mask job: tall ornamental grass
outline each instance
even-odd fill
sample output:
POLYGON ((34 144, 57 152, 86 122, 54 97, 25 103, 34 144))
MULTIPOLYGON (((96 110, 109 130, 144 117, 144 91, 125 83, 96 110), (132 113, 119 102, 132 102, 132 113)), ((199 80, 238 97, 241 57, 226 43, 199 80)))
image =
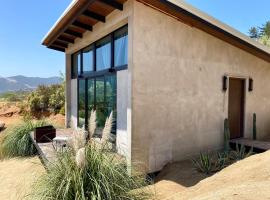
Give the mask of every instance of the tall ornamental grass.
POLYGON ((68 147, 65 151, 58 154, 57 160, 48 167, 48 171, 38 180, 31 195, 32 199, 45 200, 104 200, 141 200, 148 199, 150 192, 143 188, 148 184, 146 180, 146 176, 141 174, 132 176, 129 175, 127 169, 126 162, 114 153, 112 153, 108 147, 112 124, 112 114, 107 118, 101 141, 99 142, 92 138, 95 132, 96 126, 96 112, 91 110, 91 115, 89 121, 89 133, 82 129, 78 129, 72 138, 68 143, 68 147))
POLYGON ((46 125, 46 121, 38 121, 34 122, 32 121, 28 121, 20 124, 6 131, 6 134, 4 138, 0 147, 1 156, 5 158, 18 157, 26 157, 36 155, 37 151, 30 137, 30 132, 34 130, 34 128, 39 127, 46 125))
POLYGON ((148 184, 144 175, 129 176, 125 162, 120 159, 114 154, 109 152, 102 148, 98 147, 93 143, 88 143, 85 147, 85 165, 77 165, 75 157, 76 156, 72 150, 67 150, 66 152, 59 154, 57 161, 52 164, 48 169, 47 173, 43 175, 35 185, 33 194, 31 196, 32 199, 45 200, 49 199, 52 200, 110 200, 142 200, 147 199, 151 196, 148 190, 142 188, 148 184))

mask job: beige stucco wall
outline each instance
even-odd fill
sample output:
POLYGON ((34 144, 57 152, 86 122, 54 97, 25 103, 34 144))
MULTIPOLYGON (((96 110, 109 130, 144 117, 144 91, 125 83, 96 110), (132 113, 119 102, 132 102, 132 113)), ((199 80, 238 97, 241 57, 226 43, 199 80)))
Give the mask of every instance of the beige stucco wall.
POLYGON ((149 172, 160 170, 167 162, 182 160, 201 151, 217 149, 222 147, 223 141, 223 120, 227 117, 228 109, 228 92, 222 92, 222 76, 226 74, 233 76, 246 78, 252 77, 254 81, 254 92, 246 91, 245 114, 245 137, 252 137, 252 112, 257 113, 258 139, 270 136, 270 64, 250 54, 212 36, 142 4, 136 1, 134 4, 133 37, 132 99, 132 122, 131 157, 133 162, 140 162, 145 169, 149 172))

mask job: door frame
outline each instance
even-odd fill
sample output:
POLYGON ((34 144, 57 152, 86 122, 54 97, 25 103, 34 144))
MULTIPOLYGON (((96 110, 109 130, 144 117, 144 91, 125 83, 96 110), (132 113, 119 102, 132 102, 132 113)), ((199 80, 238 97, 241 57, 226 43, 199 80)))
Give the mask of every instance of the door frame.
POLYGON ((245 137, 246 123, 246 103, 247 87, 249 77, 241 76, 236 76, 230 75, 232 76, 227 76, 228 78, 228 88, 227 103, 228 101, 227 106, 227 119, 229 116, 229 100, 230 86, 229 88, 230 84, 230 79, 235 79, 242 80, 244 82, 243 95, 243 100, 242 100, 243 105, 243 109, 242 116, 243 114, 242 130, 243 130, 240 137, 241 138, 245 137))

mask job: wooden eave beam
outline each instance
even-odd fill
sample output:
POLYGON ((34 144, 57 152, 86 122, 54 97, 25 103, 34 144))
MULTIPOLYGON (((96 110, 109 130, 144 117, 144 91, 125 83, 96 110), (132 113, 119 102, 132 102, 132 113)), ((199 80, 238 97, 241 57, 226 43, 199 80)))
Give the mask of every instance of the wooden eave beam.
POLYGON ((56 39, 59 40, 70 43, 72 43, 73 45, 74 41, 74 40, 70 38, 64 36, 60 36, 56 39))
POLYGON ((48 48, 58 51, 65 52, 65 49, 63 48, 58 47, 51 45, 52 46, 48 46, 48 48))
POLYGON ((64 33, 68 34, 73 36, 82 38, 82 33, 77 32, 69 29, 67 29, 67 31, 66 29, 64 33))
POLYGON ((87 10, 83 12, 83 15, 90 18, 100 21, 105 23, 106 19, 105 20, 105 16, 101 15, 91 11, 87 10))
POLYGON ((76 21, 72 24, 75 26, 89 31, 92 31, 92 26, 87 24, 82 23, 78 21, 76 21))
POLYGON ((103 4, 109 5, 109 6, 122 11, 123 9, 123 5, 120 3, 114 0, 100 0, 100 2, 105 3, 103 4))
POLYGON ((67 48, 68 46, 68 44, 58 41, 56 41, 51 45, 55 45, 60 46, 64 48, 67 48))

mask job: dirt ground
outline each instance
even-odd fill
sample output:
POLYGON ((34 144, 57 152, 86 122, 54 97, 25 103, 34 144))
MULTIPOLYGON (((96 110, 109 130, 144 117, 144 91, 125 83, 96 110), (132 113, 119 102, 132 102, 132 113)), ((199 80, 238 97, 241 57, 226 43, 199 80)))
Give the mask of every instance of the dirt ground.
MULTIPOLYGON (((210 177, 196 171, 190 161, 185 161, 167 165, 157 177, 153 186, 151 186, 151 190, 156 192, 154 199, 163 200, 265 200, 270 199, 270 151, 264 153, 255 155, 231 165, 220 172, 211 176, 210 177)), ((39 160, 36 156, 35 158, 23 159, 15 159, 0 161, 0 200, 21 200, 25 195, 29 194, 32 184, 40 174, 44 173, 44 169, 39 160)), ((23 118, 18 114, 16 113, 10 117, 6 116, 0 116, 0 121, 3 121, 9 127, 20 122, 23 118)), ((59 127, 64 127, 64 116, 60 115, 53 115, 48 118, 59 127)), ((1 113, 9 111, 5 109, 1 113)))
POLYGON ((155 189, 157 192, 158 199, 171 200, 265 200, 270 199, 270 150, 264 153, 255 155, 231 165, 220 172, 210 177, 200 175, 194 170, 189 162, 175 163, 165 168, 158 177, 158 181, 155 185, 155 189))
POLYGON ((45 170, 40 161, 38 157, 23 159, 12 159, 8 160, 0 161, 0 200, 20 200, 27 196, 31 191, 31 187, 34 182, 41 174, 45 172, 45 170))

